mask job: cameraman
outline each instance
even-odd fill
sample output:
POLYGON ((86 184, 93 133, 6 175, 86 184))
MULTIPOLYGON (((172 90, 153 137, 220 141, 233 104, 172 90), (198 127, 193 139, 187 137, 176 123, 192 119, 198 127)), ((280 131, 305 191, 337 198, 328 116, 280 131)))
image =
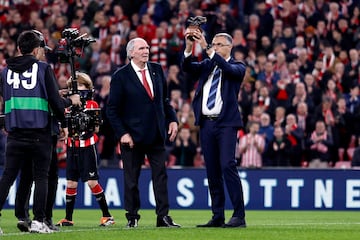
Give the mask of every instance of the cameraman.
POLYGON ((17 43, 20 55, 7 60, 8 66, 2 71, 0 81, 0 94, 3 98, 5 103, 5 127, 8 132, 5 168, 0 183, 0 210, 3 207, 11 186, 15 180, 20 170, 25 171, 32 169, 33 179, 35 183, 33 212, 34 218, 31 224, 30 231, 38 233, 48 233, 52 232, 44 222, 48 187, 48 174, 51 157, 52 142, 51 117, 51 111, 61 121, 65 121, 64 112, 65 105, 79 105, 81 104, 79 95, 74 95, 67 99, 61 98, 58 92, 58 87, 53 70, 50 65, 37 59, 36 57, 42 49, 41 45, 42 41, 36 33, 32 31, 24 31, 19 36, 17 43))
MULTIPOLYGON (((52 212, 55 201, 57 188, 58 184, 58 162, 56 148, 58 137, 63 137, 67 134, 62 130, 60 134, 59 121, 53 113, 51 115, 52 143, 53 143, 51 160, 49 169, 48 180, 48 190, 46 206, 45 211, 45 218, 44 222, 50 229, 57 232, 60 229, 52 223, 52 212)), ((18 219, 17 226, 19 230, 24 232, 28 232, 31 224, 31 221, 29 217, 29 200, 31 192, 32 182, 32 172, 28 171, 21 171, 20 179, 17 190, 16 194, 15 207, 15 215, 18 219)), ((39 38, 41 42, 39 50, 36 58, 41 61, 46 61, 46 52, 52 50, 46 44, 44 37, 42 33, 36 30, 32 30, 39 38)), ((71 104, 70 100, 65 102, 65 107, 69 107, 71 104)))

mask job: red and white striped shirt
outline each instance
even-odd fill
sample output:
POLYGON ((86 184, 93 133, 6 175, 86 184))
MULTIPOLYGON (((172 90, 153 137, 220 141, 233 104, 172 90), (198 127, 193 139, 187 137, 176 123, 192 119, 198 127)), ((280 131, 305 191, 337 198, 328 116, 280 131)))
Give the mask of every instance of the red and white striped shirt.
MULTIPOLYGON (((79 139, 74 140, 74 146, 77 147, 87 147, 96 144, 98 141, 99 140, 97 134, 94 133, 90 138, 84 139, 79 139)), ((67 140, 67 145, 68 147, 72 147, 73 145, 73 139, 69 137, 67 140)))
POLYGON ((242 157, 241 166, 244 167, 262 167, 262 155, 261 155, 265 145, 265 141, 262 135, 256 134, 254 136, 250 134, 246 134, 245 136, 240 139, 240 142, 239 147, 241 152, 241 149, 245 149, 242 153, 242 157), (256 141, 257 145, 255 146, 254 142, 255 143, 256 141), (261 149, 261 151, 258 150, 261 149))

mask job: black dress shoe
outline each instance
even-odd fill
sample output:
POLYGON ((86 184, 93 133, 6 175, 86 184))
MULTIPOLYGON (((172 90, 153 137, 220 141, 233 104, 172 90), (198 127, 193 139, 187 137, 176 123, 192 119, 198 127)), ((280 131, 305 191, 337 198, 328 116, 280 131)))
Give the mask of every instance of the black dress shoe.
POLYGON ((200 225, 195 226, 198 227, 205 227, 209 228, 216 227, 222 227, 224 223, 224 220, 217 220, 211 219, 208 223, 200 225))
POLYGON ((177 228, 181 227, 180 225, 175 223, 170 216, 165 216, 163 217, 158 217, 157 219, 157 223, 156 227, 166 227, 177 228))
POLYGON ((126 226, 128 228, 134 228, 138 227, 138 219, 134 218, 130 218, 132 219, 128 219, 128 222, 126 226))
POLYGON ((226 228, 246 228, 246 224, 245 219, 243 219, 239 217, 231 217, 228 223, 224 224, 223 227, 226 228))

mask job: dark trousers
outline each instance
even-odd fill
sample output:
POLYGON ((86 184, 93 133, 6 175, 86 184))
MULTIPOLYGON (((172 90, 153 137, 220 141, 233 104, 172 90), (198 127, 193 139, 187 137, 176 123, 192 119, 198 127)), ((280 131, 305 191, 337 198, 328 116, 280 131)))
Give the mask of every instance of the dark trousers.
POLYGON ((237 129, 232 127, 218 127, 216 121, 208 120, 204 120, 200 130, 200 139, 205 162, 209 188, 212 204, 213 219, 220 220, 225 220, 224 211, 225 204, 224 181, 227 188, 234 211, 233 213, 233 217, 245 218, 245 211, 244 206, 243 191, 241 182, 236 165, 235 153, 237 129))
POLYGON ((127 146, 121 146, 121 153, 124 169, 124 181, 125 203, 125 209, 128 213, 126 215, 128 219, 133 218, 139 218, 138 211, 140 208, 140 200, 138 184, 138 180, 140 175, 141 167, 144 162, 145 154, 150 162, 154 192, 156 204, 156 214, 161 217, 168 215, 169 208, 167 184, 167 175, 165 163, 166 154, 164 144, 142 145, 136 144, 132 149, 127 146))
MULTIPOLYGON (((29 202, 31 191, 31 187, 33 182, 32 179, 32 171, 21 171, 20 179, 19 182, 16 194, 15 205, 15 216, 21 220, 25 220, 30 218, 29 213, 29 202)), ((55 201, 58 183, 58 164, 56 148, 57 142, 57 136, 52 136, 52 153, 49 171, 48 182, 48 191, 45 212, 46 219, 52 220, 52 217, 53 208, 55 201)))
POLYGON ((22 138, 14 137, 10 134, 8 135, 6 150, 6 160, 3 174, 0 183, 0 207, 2 208, 8 195, 10 188, 14 182, 20 170, 27 171, 32 171, 33 177, 31 181, 35 181, 34 198, 34 207, 33 205, 34 220, 43 221, 45 217, 45 207, 47 199, 48 181, 48 176, 51 154, 51 135, 46 133, 45 133, 32 138, 26 137, 22 138), (26 166, 32 166, 28 168, 23 168, 26 166))

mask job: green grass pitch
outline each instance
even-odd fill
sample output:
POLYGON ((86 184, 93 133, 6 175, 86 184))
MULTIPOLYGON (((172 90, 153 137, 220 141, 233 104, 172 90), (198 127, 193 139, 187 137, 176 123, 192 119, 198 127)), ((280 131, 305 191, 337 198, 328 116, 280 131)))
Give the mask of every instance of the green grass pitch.
MULTIPOLYGON (((62 227, 60 232, 49 234, 39 234, 21 233, 16 227, 17 220, 12 209, 2 210, 2 217, 0 217, 0 225, 4 233, 0 238, 1 240, 5 239, 14 240, 21 239, 34 240, 43 239, 60 240, 65 239, 74 240, 121 239, 128 240, 132 239, 139 240, 222 240, 230 239, 235 240, 316 240, 351 240, 360 239, 360 211, 260 211, 250 210, 246 211, 247 228, 243 229, 234 229, 214 228, 210 229, 196 228, 195 225, 205 223, 210 219, 211 214, 210 210, 171 210, 170 214, 173 218, 175 222, 181 224, 181 228, 177 229, 155 228, 156 218, 154 210, 140 210, 141 217, 138 228, 134 229, 126 229, 125 211, 112 209, 111 212, 115 219, 116 224, 109 227, 99 227, 100 210, 85 210, 75 209, 74 218, 75 225, 72 227, 62 227)), ((55 222, 64 217, 66 210, 58 209, 54 211, 54 220, 55 222)), ((227 220, 231 216, 231 212, 227 210, 226 214, 227 220)))

